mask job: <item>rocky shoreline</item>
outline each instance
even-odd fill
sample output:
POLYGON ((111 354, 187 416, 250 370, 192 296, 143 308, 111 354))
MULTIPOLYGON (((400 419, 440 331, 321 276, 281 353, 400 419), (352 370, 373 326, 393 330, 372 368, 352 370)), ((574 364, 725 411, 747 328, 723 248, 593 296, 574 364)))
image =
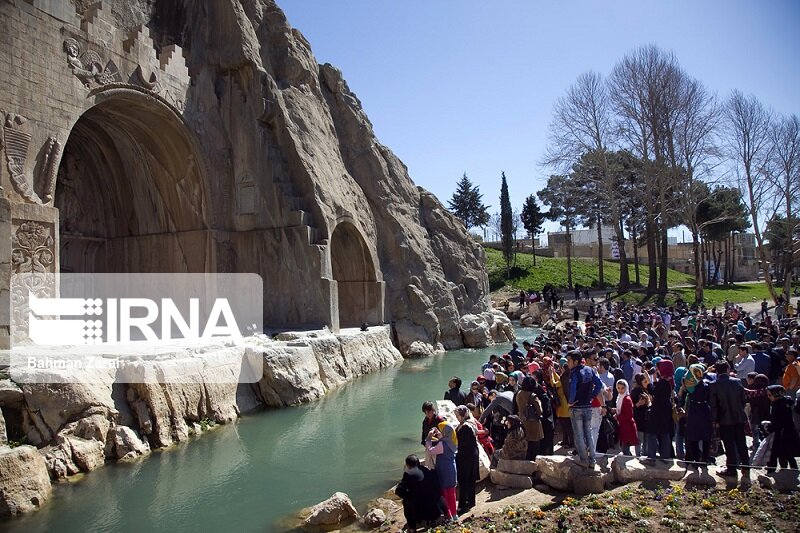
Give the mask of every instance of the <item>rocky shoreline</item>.
MULTIPOLYGON (((100 374, 91 383, 42 383, 30 376, 18 384, 8 379, 0 380, 0 404, 4 416, 0 416, 0 516, 31 512, 46 503, 51 491, 51 480, 58 481, 99 468, 107 462, 130 461, 184 441, 216 424, 228 423, 249 412, 265 408, 279 408, 316 401, 332 390, 358 377, 398 364, 404 358, 392 342, 390 326, 375 326, 364 332, 352 328, 335 335, 327 330, 279 333, 272 338, 263 335, 252 338, 243 346, 203 346, 179 355, 171 353, 161 361, 141 358, 136 369, 143 375, 155 372, 182 372, 182 378, 173 382, 148 381, 132 383, 114 383, 114 373, 100 374), (254 358, 263 364, 263 371, 253 383, 239 383, 228 378, 242 373, 243 362, 254 358)), ((465 345, 480 347, 513 339, 511 322, 499 312, 462 316, 461 324, 465 345)))

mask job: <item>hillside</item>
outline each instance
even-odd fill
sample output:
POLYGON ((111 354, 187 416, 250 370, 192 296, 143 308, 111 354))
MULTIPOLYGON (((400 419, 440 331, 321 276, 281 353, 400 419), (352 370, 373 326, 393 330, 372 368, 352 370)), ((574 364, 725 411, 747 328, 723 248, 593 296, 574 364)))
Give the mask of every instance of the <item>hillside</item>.
MULTIPOLYGON (((507 285, 519 290, 541 290, 547 282, 556 287, 567 288, 567 258, 549 258, 537 257, 536 266, 532 266, 532 255, 517 253, 516 266, 512 268, 510 280, 505 279, 506 268, 501 251, 486 248, 487 268, 491 292, 507 285)), ((598 260, 582 259, 572 259, 573 284, 592 287, 598 287, 598 260)), ((619 283, 620 267, 616 262, 604 261, 604 277, 607 285, 615 286, 619 283)), ((668 284, 672 286, 693 284, 693 277, 674 270, 668 270, 668 284)), ((642 285, 647 285, 648 279, 647 265, 640 265, 640 280, 642 285)), ((634 267, 629 265, 630 281, 635 281, 634 267)))

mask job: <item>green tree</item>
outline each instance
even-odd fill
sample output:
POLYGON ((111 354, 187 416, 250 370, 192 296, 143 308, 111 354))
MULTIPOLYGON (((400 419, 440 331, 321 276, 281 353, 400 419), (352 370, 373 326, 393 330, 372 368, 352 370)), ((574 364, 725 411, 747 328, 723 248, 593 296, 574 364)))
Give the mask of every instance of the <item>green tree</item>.
POLYGON ((521 223, 531 238, 532 243, 533 261, 533 265, 536 266, 536 257, 534 240, 541 232, 547 215, 541 211, 539 206, 535 199, 534 195, 529 195, 524 202, 520 216, 521 223))
POLYGON ((572 238, 572 230, 575 226, 578 215, 581 199, 575 192, 573 184, 567 175, 552 175, 548 180, 546 187, 538 192, 537 195, 542 203, 549 206, 548 218, 564 226, 566 233, 567 271, 567 286, 572 289, 572 264, 571 260, 572 238))
MULTIPOLYGON (((742 199, 741 191, 737 188, 720 186, 711 191, 698 205, 696 219, 700 233, 707 245, 708 254, 714 266, 714 274, 706 273, 708 280, 716 280, 722 261, 723 247, 728 251, 732 233, 745 231, 750 225, 747 209, 742 199)), ((728 281, 732 259, 726 256, 726 264, 729 268, 725 272, 726 281, 728 281)))
POLYGON ((465 173, 457 185, 457 188, 448 204, 450 212, 463 222, 467 230, 476 227, 485 227, 489 222, 489 218, 488 207, 482 203, 482 195, 479 190, 479 186, 473 185, 465 173))
MULTIPOLYGON (((793 263, 793 245, 792 236, 793 230, 796 224, 796 220, 792 219, 787 222, 787 218, 777 214, 768 221, 764 233, 764 237, 769 240, 767 246, 773 259, 774 273, 778 281, 788 281, 787 285, 791 286, 790 282, 793 263)), ((792 293, 784 291, 787 296, 792 293)))
POLYGON ((510 277, 510 272, 511 264, 514 258, 515 247, 514 246, 514 223, 508 188, 506 178, 503 171, 502 176, 500 201, 501 233, 502 250, 507 267, 507 276, 510 277))

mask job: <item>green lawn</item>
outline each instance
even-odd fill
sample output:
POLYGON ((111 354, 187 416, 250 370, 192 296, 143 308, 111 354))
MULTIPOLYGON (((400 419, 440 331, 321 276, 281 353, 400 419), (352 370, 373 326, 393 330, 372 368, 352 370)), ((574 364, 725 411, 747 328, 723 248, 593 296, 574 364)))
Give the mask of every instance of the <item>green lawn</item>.
MULTIPOLYGON (((750 302, 759 302, 766 297, 771 307, 773 305, 771 297, 765 283, 734 284, 725 286, 713 286, 704 288, 704 304, 707 308, 720 307, 727 301, 739 304, 750 302)), ((674 304, 679 294, 684 301, 691 304, 694 300, 694 288, 683 287, 671 289, 664 302, 668 305, 674 304)), ((642 292, 632 292, 624 295, 620 298, 629 303, 639 304, 651 302, 654 298, 646 297, 642 292)), ((776 288, 780 294, 781 288, 776 288)))
MULTIPOLYGON (((567 288, 567 258, 547 258, 537 257, 536 266, 533 266, 531 254, 517 254, 516 265, 511 272, 511 279, 506 280, 506 268, 501 251, 486 248, 487 262, 487 270, 492 291, 508 285, 518 290, 541 290, 547 282, 556 287, 567 288)), ((572 259, 573 284, 590 287, 599 285, 597 260, 583 259, 572 259)), ((619 283, 620 268, 617 263, 604 261, 604 277, 606 285, 615 286, 619 283)), ((693 284, 693 277, 673 270, 668 270, 668 282, 669 286, 693 284)), ((645 286, 648 282, 647 265, 640 265, 640 281, 645 286)), ((634 266, 628 265, 631 283, 635 280, 634 266)))

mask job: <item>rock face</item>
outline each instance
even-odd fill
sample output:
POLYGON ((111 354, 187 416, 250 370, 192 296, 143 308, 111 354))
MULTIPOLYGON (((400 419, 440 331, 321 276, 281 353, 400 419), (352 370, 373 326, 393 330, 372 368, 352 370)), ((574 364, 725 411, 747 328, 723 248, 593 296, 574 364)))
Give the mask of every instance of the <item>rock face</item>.
POLYGON ((310 515, 303 521, 304 525, 315 526, 329 526, 347 522, 359 517, 358 513, 347 494, 340 492, 336 492, 328 499, 318 504, 311 508, 310 515))
MULTIPOLYGON (((264 322, 267 327, 329 327, 333 332, 363 324, 392 324, 395 343, 404 355, 420 355, 465 346, 459 318, 489 311, 484 251, 432 194, 414 185, 404 164, 377 139, 361 103, 336 67, 318 64, 304 35, 291 26, 274 0, 227 0, 205 4, 167 0, 77 2, 2 2, 0 16, 9 23, 2 40, 6 71, 27 64, 24 79, 18 74, 0 77, 0 105, 5 139, 0 176, 6 195, 2 200, 0 224, 17 245, 7 250, 0 271, 0 287, 7 289, 12 273, 77 272, 254 272, 264 279, 264 322), (91 246, 76 235, 99 237, 91 246)), ((11 342, 6 335, 0 338, 0 349, 11 342)))
POLYGON ((0 516, 15 515, 31 511, 43 505, 49 497, 51 490, 51 484, 45 460, 33 446, 20 446, 15 448, 0 447, 0 516))

